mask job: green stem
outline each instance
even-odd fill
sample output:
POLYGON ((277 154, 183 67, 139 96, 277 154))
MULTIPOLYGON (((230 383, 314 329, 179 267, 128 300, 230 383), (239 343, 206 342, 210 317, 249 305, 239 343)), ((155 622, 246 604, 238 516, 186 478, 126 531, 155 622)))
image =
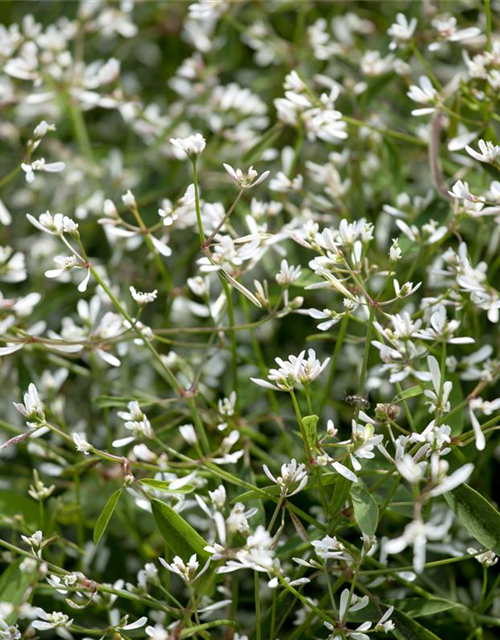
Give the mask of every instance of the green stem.
POLYGON ((0 188, 1 188, 13 179, 21 170, 21 166, 20 165, 16 167, 10 172, 0 180, 0 188))
POLYGON ((358 388, 361 395, 363 394, 366 380, 371 343, 372 334, 373 330, 373 324, 375 316, 375 307, 370 307, 367 331, 365 339, 365 346, 358 388))
POLYGON ((306 453, 307 459, 310 461, 312 457, 310 447, 307 436, 305 430, 299 405, 295 394, 293 389, 290 389, 290 394, 296 415, 300 430, 301 435, 306 453))
POLYGON ((256 626, 256 640, 262 640, 261 619, 260 593, 260 587, 259 572, 254 570, 254 594, 255 604, 256 626))
POLYGON ((199 233, 200 245, 203 246, 205 242, 205 238, 202 221, 199 197, 199 191, 197 169, 197 160, 195 156, 192 161, 193 173, 193 178, 195 194, 195 205, 198 227, 199 233))
POLYGON ((228 312, 228 321, 231 328, 230 332, 231 346, 231 363, 233 383, 233 389, 238 396, 238 360, 236 334, 233 328, 235 326, 234 307, 233 305, 231 288, 225 279, 221 277, 220 279, 223 287, 227 302, 228 312))
POLYGON ((80 149, 82 153, 87 159, 89 162, 94 163, 94 158, 90 141, 84 117, 81 110, 78 105, 75 104, 70 96, 68 96, 68 104, 71 118, 80 149))
POLYGON ((486 39, 487 37, 486 50, 491 52, 492 46, 492 21, 491 4, 491 0, 484 0, 484 4, 486 23, 486 39))
POLYGON ((330 364, 330 369, 327 383, 320 407, 320 413, 321 413, 329 397, 335 376, 337 363, 345 337, 349 320, 349 316, 347 313, 342 319, 338 336, 336 341, 331 363, 330 364))

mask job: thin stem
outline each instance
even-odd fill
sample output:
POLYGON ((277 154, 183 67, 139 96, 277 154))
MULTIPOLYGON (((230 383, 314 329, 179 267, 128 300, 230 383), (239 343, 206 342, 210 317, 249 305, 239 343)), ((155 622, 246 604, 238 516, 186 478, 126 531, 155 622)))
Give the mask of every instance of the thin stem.
POLYGON ((199 191, 197 169, 197 161, 196 156, 192 159, 193 174, 193 178, 195 194, 195 205, 198 227, 199 233, 200 245, 203 246, 205 242, 205 238, 202 221, 199 197, 199 191))
POLYGON ((486 48, 487 52, 492 50, 492 21, 491 4, 491 0, 484 0, 484 4, 486 23, 486 40, 487 38, 486 48))
POLYGON ((260 593, 260 587, 259 572, 254 570, 254 592, 255 604, 256 626, 256 640, 262 640, 261 619, 260 593))
POLYGON ((296 415, 300 430, 301 435, 308 460, 311 461, 311 452, 307 436, 305 430, 301 413, 296 396, 293 390, 294 389, 290 389, 290 394, 296 415))
POLYGON ((223 287, 227 302, 229 327, 231 327, 230 333, 231 345, 231 364, 233 383, 233 389, 238 397, 238 360, 236 334, 233 328, 235 324, 234 309, 231 289, 225 279, 221 277, 220 279, 223 287))
POLYGON ((320 413, 321 413, 328 399, 333 383, 336 371, 337 363, 345 337, 349 320, 349 316, 347 313, 342 319, 338 336, 336 341, 331 363, 330 364, 330 369, 327 383, 320 407, 320 413))
POLYGON ((367 331, 365 339, 365 346, 359 382, 359 393, 363 394, 365 385, 370 351, 372 334, 373 330, 373 324, 375 316, 375 307, 370 307, 367 331))
POLYGON ((243 194, 244 190, 245 189, 241 189, 238 194, 235 200, 221 221, 214 230, 204 242, 204 246, 208 248, 216 236, 222 228, 233 212, 243 194))

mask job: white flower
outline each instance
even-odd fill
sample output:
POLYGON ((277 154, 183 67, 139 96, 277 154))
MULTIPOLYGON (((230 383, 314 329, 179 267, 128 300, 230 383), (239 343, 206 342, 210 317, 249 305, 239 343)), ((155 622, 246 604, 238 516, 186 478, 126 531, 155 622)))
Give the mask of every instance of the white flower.
POLYGON ((263 465, 264 472, 269 479, 280 487, 282 497, 286 496, 290 497, 298 493, 306 486, 308 478, 306 468, 304 464, 298 464, 296 460, 292 459, 290 463, 283 464, 281 468, 281 476, 274 477, 267 466, 268 465, 263 465), (298 482, 298 486, 291 492, 289 492, 290 488, 298 482))
POLYGON ((12 613, 13 609, 12 605, 5 603, 0 603, 0 640, 20 640, 21 636, 21 633, 18 628, 17 624, 13 624, 9 625, 3 618, 1 607, 4 604, 9 606, 12 610, 7 612, 7 606, 5 616, 6 617, 12 613))
POLYGON ((388 46, 392 50, 396 49, 399 45, 407 43, 413 37, 417 24, 417 18, 411 18, 410 22, 405 15, 399 12, 396 16, 396 22, 391 25, 387 32, 392 39, 392 43, 388 46))
POLYGON ((467 549, 468 554, 475 555, 475 559, 485 567, 490 567, 495 565, 498 561, 498 557, 493 551, 489 550, 483 551, 485 552, 479 553, 475 548, 471 547, 467 549))
POLYGON ((130 189, 122 196, 122 200, 125 206, 132 208, 133 208, 137 207, 137 203, 134 194, 132 193, 130 189))
POLYGON ((130 286, 129 289, 133 298, 140 307, 146 306, 148 303, 153 302, 156 298, 158 293, 157 289, 151 292, 140 292, 136 290, 133 286, 130 286))
POLYGON ((171 138, 170 141, 173 146, 180 151, 179 159, 184 159, 186 156, 192 159, 196 157, 202 153, 206 146, 206 140, 200 133, 196 133, 185 138, 171 138))
POLYGON ((58 236, 62 235, 63 233, 76 234, 78 230, 78 224, 76 223, 69 217, 60 213, 56 213, 53 217, 49 211, 44 212, 46 213, 40 215, 38 221, 30 214, 26 214, 27 218, 33 226, 44 232, 58 236))
POLYGON ((78 286, 78 291, 82 292, 82 293, 86 291, 90 278, 91 273, 90 270, 90 265, 81 263, 78 260, 75 255, 70 256, 55 256, 54 261, 58 266, 58 268, 46 271, 44 275, 48 278, 57 278, 64 275, 69 271, 75 268, 81 268, 86 269, 86 274, 84 278, 78 286))
MULTIPOLYGON (((438 31, 438 37, 442 40, 452 42, 459 42, 470 39, 475 38, 481 34, 481 30, 477 27, 471 27, 463 29, 457 29, 457 18, 454 16, 437 16, 433 19, 431 24, 438 31)), ((430 51, 434 51, 439 50, 441 46, 441 42, 437 41, 433 41, 428 47, 430 51)))
MULTIPOLYGON (((340 598, 339 613, 339 618, 340 622, 345 623, 348 613, 353 613, 363 609, 369 604, 369 600, 368 596, 359 597, 350 593, 349 589, 344 589, 341 594, 340 598)), ((334 633, 330 635, 328 640, 340 640, 341 637, 353 638, 353 640, 369 640, 369 636, 363 632, 369 630, 372 625, 370 622, 363 623, 354 630, 346 629, 341 630, 335 627, 330 622, 324 622, 324 626, 334 633)))
POLYGON ((56 131, 56 127, 55 124, 50 124, 43 120, 34 128, 33 134, 36 139, 40 139, 44 137, 49 131, 56 131))
POLYGON ((26 175, 26 181, 31 184, 35 179, 35 172, 37 171, 54 173, 64 171, 66 164, 63 162, 46 163, 44 158, 39 158, 41 159, 36 160, 30 164, 22 163, 21 166, 26 175))
POLYGON ((271 171, 266 171, 259 176, 252 166, 247 171, 246 176, 241 169, 233 169, 229 164, 222 164, 235 183, 242 189, 249 189, 263 182, 269 175, 271 171))
POLYGON ((394 610, 394 606, 390 606, 385 612, 381 618, 377 623, 373 629, 377 632, 383 632, 387 633, 395 629, 395 625, 390 618, 394 610))
MULTIPOLYGON (((430 80, 427 76, 421 76, 419 79, 419 86, 411 85, 407 94, 410 99, 418 103, 436 105, 440 96, 437 91, 433 86, 430 80)), ((435 111, 435 106, 417 109, 412 111, 412 115, 418 116, 430 114, 435 111)))
POLYGON ((313 318, 317 320, 325 320, 318 325, 318 329, 321 331, 326 331, 339 322, 344 315, 333 310, 325 309, 321 311, 313 308, 308 311, 309 315, 313 318))
POLYGON ((56 612, 48 613, 39 607, 34 610, 39 619, 32 622, 32 627, 40 631, 63 627, 70 627, 74 621, 67 616, 67 615, 61 612, 56 612))
POLYGON ((178 556, 174 556, 172 563, 167 563, 165 559, 160 558, 160 563, 169 571, 179 576, 187 583, 191 583, 198 579, 205 572, 208 567, 208 562, 200 572, 199 570, 199 563, 196 554, 193 554, 190 558, 187 564, 178 556))
POLYGON ((168 631, 164 627, 164 626, 157 622, 154 627, 150 625, 145 628, 146 634, 153 640, 170 640, 171 636, 168 631))
POLYGON ((88 442, 87 442, 85 434, 81 433, 73 433, 72 436, 74 443, 76 447, 77 451, 84 453, 87 456, 93 449, 92 445, 88 442))
POLYGON ((396 539, 390 540, 385 543, 385 551, 390 554, 394 554, 401 553, 408 545, 413 546, 414 552, 413 566, 416 573, 422 573, 424 569, 426 553, 426 549, 427 539, 432 540, 440 540, 446 535, 453 521, 453 516, 451 512, 447 512, 445 519, 440 522, 436 517, 425 523, 421 520, 415 520, 407 525, 402 535, 396 539))
POLYGON ((274 359, 279 366, 279 369, 270 369, 268 379, 277 383, 273 384, 265 380, 251 378, 252 381, 260 386, 273 389, 279 391, 290 391, 298 383, 305 385, 309 384, 325 369, 331 358, 327 358, 321 365, 313 349, 309 349, 307 361, 305 358, 305 350, 300 353, 299 356, 289 356, 288 361, 283 361, 280 357, 274 359))
POLYGON ((119 625, 114 628, 120 630, 124 630, 126 631, 131 630, 138 629, 144 626, 148 621, 147 617, 144 616, 131 623, 128 623, 128 615, 125 615, 123 619, 120 621, 119 625))
POLYGON ((314 548, 316 555, 323 560, 333 559, 340 560, 350 560, 350 557, 346 550, 345 546, 334 537, 328 535, 319 540, 316 540, 311 543, 314 548))
POLYGON ((237 397, 236 392, 232 391, 228 399, 227 397, 219 400, 218 403, 218 409, 220 414, 224 416, 230 417, 234 415, 235 411, 237 397))
POLYGON ((153 438, 154 434, 150 421, 140 408, 138 401, 132 401, 128 403, 128 411, 120 411, 116 414, 125 421, 124 426, 126 429, 132 432, 132 436, 130 436, 113 441, 112 445, 115 447, 120 447, 131 443, 140 437, 153 438))
POLYGON ((467 145, 465 148, 466 150, 472 157, 481 162, 495 164, 496 160, 500 155, 500 145, 495 145, 489 141, 485 141, 481 139, 478 143, 481 153, 476 152, 474 149, 467 145))
POLYGON ((301 274, 301 270, 300 266, 294 266, 288 265, 288 263, 285 259, 281 261, 280 270, 276 276, 276 282, 282 286, 288 286, 294 283, 300 278, 301 274))
POLYGON ((182 437, 188 445, 196 445, 198 441, 197 435, 193 425, 191 424, 187 424, 179 426, 179 431, 182 437))
POLYGON ((24 395, 24 404, 13 402, 14 406, 19 413, 26 419, 29 426, 35 427, 45 420, 44 407, 43 403, 40 400, 36 387, 33 383, 29 383, 28 390, 24 395))

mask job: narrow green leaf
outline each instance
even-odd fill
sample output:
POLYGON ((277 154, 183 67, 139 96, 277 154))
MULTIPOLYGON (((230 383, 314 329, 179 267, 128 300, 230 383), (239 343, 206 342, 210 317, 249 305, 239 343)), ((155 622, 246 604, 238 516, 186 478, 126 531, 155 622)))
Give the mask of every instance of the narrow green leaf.
POLYGON ((195 487, 192 485, 187 484, 182 487, 175 489, 170 488, 170 482, 152 479, 141 479, 140 483, 155 489, 170 493, 171 494, 187 494, 193 492, 195 487))
POLYGON ((474 538, 482 545, 496 554, 500 554, 500 513, 483 496, 466 484, 463 484, 444 495, 448 505, 455 514, 461 523, 474 538))
POLYGON ((200 634, 204 631, 215 628, 224 626, 225 627, 237 627, 237 622, 230 620, 219 619, 214 621, 205 623, 187 628, 180 632, 178 637, 181 639, 188 638, 198 634, 200 634))
POLYGON ((392 632, 397 639, 398 640, 440 640, 440 638, 407 615, 407 614, 395 608, 391 616, 391 618, 395 624, 395 628, 392 632))
MULTIPOLYGON (((102 395, 94 399, 94 403, 100 408, 121 407, 126 408, 130 402, 130 397, 122 397, 116 396, 102 395)), ((147 406, 155 404, 156 401, 149 398, 145 398, 138 397, 134 398, 139 401, 142 406, 147 406)))
POLYGON ((358 485, 353 485, 351 489, 351 497, 353 505, 354 517, 362 533, 368 536, 374 535, 376 531, 378 523, 378 506, 373 496, 364 488, 358 485))
POLYGON ((319 416, 314 415, 305 416, 302 420, 306 437, 310 447, 314 449, 317 443, 317 424, 319 420, 319 416))
POLYGON ((399 610, 405 613, 412 618, 425 617, 425 616, 434 615, 461 606, 460 604, 442 598, 430 599, 414 597, 405 599, 389 601, 393 605, 399 610))
MULTIPOLYGON (((0 579, 0 602, 4 602, 12 605, 16 608, 23 603, 27 591, 30 585, 34 581, 36 574, 36 569, 32 572, 27 572, 21 571, 20 566, 24 559, 20 559, 8 567, 3 573, 0 579)), ((13 624, 17 618, 17 611, 14 610, 12 613, 6 616, 5 621, 8 624, 13 624)))
POLYGON ((93 534, 93 540, 95 545, 98 544, 108 525, 118 502, 121 496, 123 489, 121 488, 114 492, 106 503, 96 523, 93 534))
POLYGON ((424 390, 420 385, 416 385, 409 388, 396 395, 393 401, 394 403, 398 403, 404 400, 421 395, 422 395, 424 390))
POLYGON ((203 549, 208 544, 183 517, 162 501, 155 499, 151 500, 153 514, 156 524, 166 543, 173 553, 180 556, 184 561, 188 561, 191 555, 195 553, 201 561, 206 561, 209 557, 207 552, 203 549))

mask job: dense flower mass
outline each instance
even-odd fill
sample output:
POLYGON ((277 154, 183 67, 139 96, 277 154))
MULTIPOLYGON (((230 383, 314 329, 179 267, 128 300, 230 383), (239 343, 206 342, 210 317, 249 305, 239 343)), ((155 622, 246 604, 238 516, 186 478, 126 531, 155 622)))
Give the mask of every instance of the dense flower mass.
POLYGON ((493 640, 500 635, 500 516, 496 483, 500 447, 500 4, 499 0, 371 0, 84 0, 32 3, 0 2, 0 640, 30 640, 37 637, 174 640, 493 640))

